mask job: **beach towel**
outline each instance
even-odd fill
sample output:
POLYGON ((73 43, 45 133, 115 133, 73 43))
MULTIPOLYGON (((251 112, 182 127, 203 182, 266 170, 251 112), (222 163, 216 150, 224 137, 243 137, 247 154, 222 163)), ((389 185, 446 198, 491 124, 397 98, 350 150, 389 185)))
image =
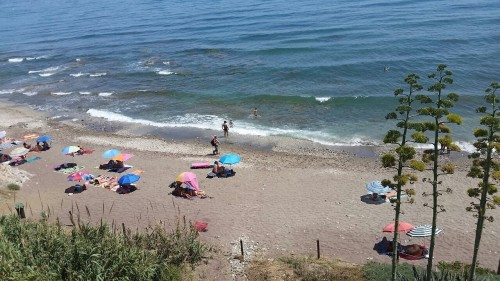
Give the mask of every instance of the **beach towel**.
POLYGON ((134 166, 128 165, 124 165, 124 167, 118 169, 114 168, 109 170, 111 172, 121 173, 133 167, 134 166))
POLYGON ((1 143, 0 146, 0 150, 6 149, 11 147, 17 144, 10 142, 7 143, 1 143))
POLYGON ((99 187, 101 188, 110 190, 116 192, 119 187, 119 186, 117 183, 117 178, 115 177, 103 176, 99 176, 95 178, 99 182, 98 184, 94 184, 93 181, 88 182, 93 186, 99 187))
POLYGON ((214 162, 196 162, 191 164, 191 169, 195 169, 208 168, 212 168, 214 166, 214 162))
POLYGON ((76 172, 83 169, 85 167, 83 166, 73 166, 75 167, 61 168, 57 170, 54 167, 54 171, 57 172, 62 173, 68 175, 72 173, 76 172))
POLYGON ((24 136, 20 139, 23 140, 35 139, 39 137, 39 135, 35 134, 29 134, 24 136))
POLYGON ((33 157, 25 160, 26 163, 30 163, 40 159, 42 158, 40 157, 36 156, 38 157, 33 157))

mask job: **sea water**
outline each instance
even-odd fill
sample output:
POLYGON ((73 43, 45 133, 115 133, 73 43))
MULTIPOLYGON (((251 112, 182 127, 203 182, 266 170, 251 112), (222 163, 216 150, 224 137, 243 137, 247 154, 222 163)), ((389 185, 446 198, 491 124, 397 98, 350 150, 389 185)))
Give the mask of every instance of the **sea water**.
POLYGON ((444 91, 460 93, 461 99, 452 110, 464 117, 464 125, 452 126, 455 140, 467 150, 473 140, 472 129, 478 125, 479 116, 474 109, 482 104, 482 96, 487 85, 500 78, 500 0, 419 1, 341 0, 287 1, 281 0, 155 1, 0 1, 0 98, 71 118, 79 116, 99 117, 110 122, 123 122, 137 126, 151 126, 163 131, 172 128, 190 128, 200 130, 220 130, 223 120, 233 120, 235 125, 230 132, 242 135, 268 136, 273 135, 305 139, 328 145, 349 145, 380 144, 385 132, 395 126, 394 122, 385 120, 385 115, 394 109, 397 101, 393 94, 396 88, 405 87, 404 78, 410 72, 420 74, 422 85, 427 86, 432 82, 425 77, 443 62, 453 72, 454 83, 444 91), (257 108, 258 116, 253 116, 252 108, 257 108))

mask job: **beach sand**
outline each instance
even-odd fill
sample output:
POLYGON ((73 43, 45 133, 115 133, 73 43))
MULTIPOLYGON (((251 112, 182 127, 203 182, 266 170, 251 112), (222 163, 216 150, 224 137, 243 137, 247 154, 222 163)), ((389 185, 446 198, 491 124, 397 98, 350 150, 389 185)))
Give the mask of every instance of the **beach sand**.
MULTIPOLYGON (((382 233, 382 228, 393 220, 393 208, 390 203, 368 204, 363 198, 367 193, 365 183, 392 177, 396 170, 383 168, 377 156, 388 147, 332 148, 292 139, 264 138, 245 139, 243 146, 232 140, 245 137, 236 135, 221 139, 221 153, 235 153, 241 156, 241 162, 232 166, 237 175, 227 178, 205 178, 210 169, 190 170, 190 163, 217 160, 218 156, 211 155, 210 138, 197 138, 178 140, 168 140, 136 136, 118 126, 112 131, 91 131, 81 125, 89 120, 51 120, 41 113, 7 103, 0 103, 0 130, 6 130, 8 135, 17 139, 29 133, 52 136, 54 140, 49 151, 28 154, 28 158, 38 156, 42 159, 13 168, 27 171, 31 176, 13 198, 0 200, 0 211, 4 214, 12 210, 15 202, 25 202, 27 218, 38 219, 43 210, 50 210, 51 220, 58 218, 63 224, 70 225, 69 212, 80 213, 81 222, 95 222, 102 220, 119 226, 123 223, 134 231, 162 221, 168 229, 174 226, 176 216, 184 216, 191 221, 208 222, 208 231, 200 233, 200 239, 220 249, 220 258, 209 261, 206 274, 218 274, 221 280, 228 279, 243 265, 235 263, 232 257, 239 253, 239 239, 243 240, 248 260, 258 255, 267 258, 289 255, 316 256, 316 240, 320 241, 322 256, 357 263, 372 261, 391 263, 391 258, 377 254, 372 247, 385 236, 391 240, 392 233, 382 233), (67 181, 65 175, 53 171, 53 167, 64 162, 74 162, 95 175, 100 174, 119 176, 129 172, 142 171, 137 191, 123 195, 93 186, 81 193, 69 195, 64 191, 74 183, 67 181), (191 200, 173 197, 168 186, 183 171, 192 171, 197 175, 201 188, 210 198, 191 200), (125 163, 134 166, 122 174, 106 173, 94 167, 107 161, 100 156, 105 150, 115 148, 136 155, 125 163), (84 148, 95 150, 92 154, 72 157, 61 154, 62 147, 81 144, 84 148)), ((442 189, 450 188, 454 191, 439 198, 447 211, 439 214, 437 226, 445 231, 437 237, 434 265, 441 261, 458 261, 471 263, 476 218, 464 210, 472 200, 466 193, 467 188, 476 186, 478 181, 466 177, 469 161, 462 153, 452 157, 458 165, 455 175, 442 177, 442 189)), ((404 204, 401 220, 417 225, 432 223, 431 208, 423 207, 423 203, 431 203, 431 197, 422 196, 423 192, 431 193, 431 185, 420 182, 409 185, 417 191, 414 204, 404 204)), ((500 225, 497 221, 488 223, 483 233, 479 257, 480 266, 496 270, 499 257, 500 225)), ((429 245, 430 239, 411 239, 403 233, 401 242, 429 245)), ((408 261, 423 266, 428 260, 408 261)), ((498 219, 499 210, 488 211, 498 219)), ((420 179, 429 174, 418 174, 420 179)))

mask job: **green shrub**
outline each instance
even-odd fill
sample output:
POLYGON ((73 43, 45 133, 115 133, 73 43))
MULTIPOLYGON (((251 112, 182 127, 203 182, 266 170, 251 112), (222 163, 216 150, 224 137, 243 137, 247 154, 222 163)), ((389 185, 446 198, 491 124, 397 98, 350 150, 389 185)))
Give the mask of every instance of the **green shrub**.
POLYGON ((10 184, 8 184, 7 187, 9 190, 20 190, 20 186, 16 184, 12 183, 10 184))
POLYGON ((132 234, 128 229, 124 235, 115 233, 108 225, 93 226, 85 224, 76 226, 70 231, 64 226, 60 224, 51 224, 43 220, 39 222, 29 221, 21 221, 17 216, 1 216, 0 222, 0 280, 144 280, 182 280, 182 273, 185 265, 193 266, 200 261, 209 249, 197 240, 198 233, 193 226, 184 220, 177 224, 177 229, 170 233, 159 227, 155 227, 149 232, 132 234))

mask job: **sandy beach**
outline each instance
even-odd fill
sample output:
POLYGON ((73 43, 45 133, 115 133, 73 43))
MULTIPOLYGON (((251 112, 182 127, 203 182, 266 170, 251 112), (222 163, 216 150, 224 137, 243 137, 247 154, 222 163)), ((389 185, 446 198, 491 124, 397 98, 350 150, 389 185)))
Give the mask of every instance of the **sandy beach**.
MULTIPOLYGON (((96 222, 100 220, 141 230, 150 225, 162 222, 168 227, 173 227, 177 215, 185 216, 188 220, 208 222, 208 231, 200 233, 200 239, 220 249, 222 259, 214 259, 209 265, 222 276, 230 276, 235 266, 231 261, 240 238, 252 254, 270 258, 286 255, 316 255, 316 239, 320 240, 322 256, 358 263, 373 261, 390 263, 390 257, 378 255, 372 248, 383 236, 391 237, 392 233, 383 233, 382 228, 393 220, 393 208, 390 203, 368 204, 363 198, 367 193, 365 183, 392 177, 395 170, 382 168, 378 156, 386 147, 369 147, 334 148, 297 140, 272 138, 236 140, 244 137, 232 134, 227 138, 221 137, 221 154, 235 153, 241 156, 241 162, 232 166, 237 175, 227 178, 205 178, 210 169, 190 170, 190 163, 218 160, 218 156, 211 155, 210 139, 198 137, 168 140, 133 134, 118 125, 115 130, 107 131, 90 130, 81 124, 93 121, 85 119, 63 120, 51 119, 39 112, 5 103, 0 103, 0 131, 5 130, 9 136, 18 139, 27 134, 49 135, 53 137, 52 149, 39 153, 30 153, 27 158, 39 156, 39 160, 11 168, 25 171, 31 175, 14 197, 0 200, 0 210, 2 214, 10 213, 17 201, 25 203, 27 217, 37 219, 42 211, 50 210, 51 220, 58 218, 64 224, 70 225, 69 212, 79 213, 83 222, 96 222), (54 172, 53 167, 66 162, 73 162, 95 175, 119 176, 129 172, 142 171, 137 191, 123 195, 97 187, 90 187, 81 193, 68 194, 64 191, 72 185, 63 174, 54 172), (173 197, 168 186, 178 174, 185 171, 196 172, 201 188, 209 197, 204 199, 196 198, 192 200, 173 197), (107 161, 100 156, 104 151, 112 147, 136 155, 125 163, 134 167, 121 174, 102 171, 95 167, 107 161), (61 154, 62 147, 77 144, 95 151, 91 154, 72 157, 61 154)), ((435 252, 435 265, 440 261, 458 261, 471 263, 476 219, 464 210, 472 200, 466 193, 467 188, 475 186, 478 181, 466 177, 469 162, 463 153, 450 157, 457 165, 456 175, 442 177, 443 189, 452 188, 454 193, 439 197, 446 210, 438 216, 438 227, 445 231, 438 237, 435 252)), ((422 205, 431 202, 431 198, 422 196, 422 192, 430 192, 431 186, 421 181, 411 185, 416 190, 415 203, 403 205, 402 220, 415 225, 431 224, 431 210, 422 205)), ((499 256, 500 225, 497 221, 488 223, 484 231, 479 258, 480 266, 496 270, 499 256)), ((401 242, 429 245, 430 239, 413 239, 403 234, 401 242)), ((426 260, 409 262, 418 265, 426 265, 426 260)), ((498 219, 498 209, 489 213, 498 219)))

